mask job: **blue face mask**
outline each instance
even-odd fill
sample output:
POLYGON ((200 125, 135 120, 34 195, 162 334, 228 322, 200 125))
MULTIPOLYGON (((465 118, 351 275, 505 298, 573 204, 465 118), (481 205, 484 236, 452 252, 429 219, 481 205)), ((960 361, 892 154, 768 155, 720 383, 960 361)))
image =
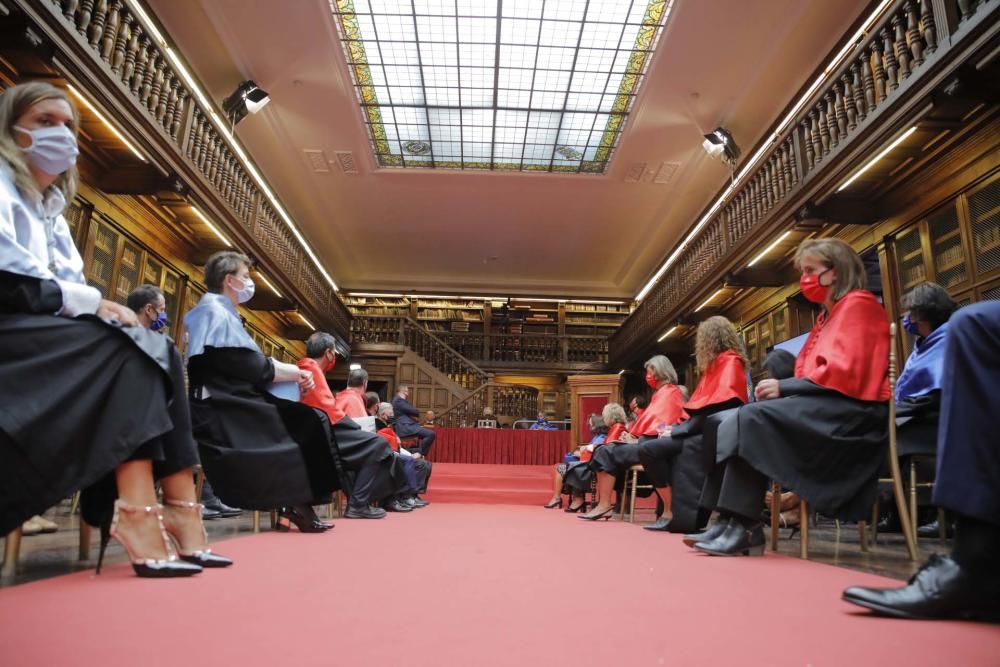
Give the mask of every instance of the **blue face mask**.
POLYGON ((902 326, 905 331, 910 334, 914 336, 919 336, 920 334, 918 329, 917 324, 911 321, 909 313, 906 313, 902 318, 902 326))
POLYGON ((150 330, 155 332, 161 330, 167 326, 168 319, 166 311, 161 311, 157 313, 157 318, 151 322, 150 326, 150 330))
POLYGON ((76 138, 66 126, 60 125, 30 130, 16 126, 13 128, 31 137, 32 145, 21 149, 25 154, 29 162, 44 172, 51 175, 60 175, 66 171, 75 164, 79 151, 76 138))

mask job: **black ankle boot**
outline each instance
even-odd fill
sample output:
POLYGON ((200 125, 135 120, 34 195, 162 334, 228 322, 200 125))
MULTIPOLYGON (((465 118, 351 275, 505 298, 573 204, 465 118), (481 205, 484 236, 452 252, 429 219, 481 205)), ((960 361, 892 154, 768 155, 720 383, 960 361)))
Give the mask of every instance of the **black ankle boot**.
POLYGON ((746 524, 734 518, 724 532, 713 540, 706 542, 701 542, 694 545, 694 549, 716 556, 732 556, 747 555, 760 556, 764 554, 765 541, 762 522, 754 522, 746 524))
POLYGON ((723 533, 729 525, 731 518, 725 518, 719 517, 717 521, 709 526, 700 533, 686 534, 683 539, 683 543, 690 547, 694 547, 697 543, 712 541, 723 533))

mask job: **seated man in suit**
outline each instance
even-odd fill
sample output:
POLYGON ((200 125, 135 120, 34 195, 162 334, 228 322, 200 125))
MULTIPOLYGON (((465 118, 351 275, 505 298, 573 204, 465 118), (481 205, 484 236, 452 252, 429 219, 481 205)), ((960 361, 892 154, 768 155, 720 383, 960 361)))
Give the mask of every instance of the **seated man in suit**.
POLYGON ((428 454, 437 435, 433 430, 420 426, 417 419, 421 413, 408 401, 410 388, 406 385, 400 385, 398 392, 391 402, 396 418, 394 426, 395 433, 402 439, 416 436, 420 438, 419 451, 425 458, 428 454))
POLYGON ((400 457, 409 487, 400 494, 399 501, 408 507, 417 508, 425 506, 430 503, 419 498, 417 494, 426 492, 432 466, 420 453, 412 453, 400 446, 399 436, 394 432, 392 424, 395 420, 392 404, 387 402, 380 402, 372 409, 372 413, 376 418, 377 433, 386 438, 392 448, 400 457))
POLYGON ((942 366, 937 462, 937 478, 933 491, 933 503, 957 514, 955 539, 949 556, 933 554, 905 586, 894 588, 851 587, 844 591, 843 600, 873 610, 876 614, 911 619, 983 619, 1000 620, 1000 577, 996 565, 1000 542, 1000 441, 988 425, 994 423, 1000 406, 1000 391, 996 370, 1000 363, 1000 301, 984 301, 960 309, 951 317, 942 366))

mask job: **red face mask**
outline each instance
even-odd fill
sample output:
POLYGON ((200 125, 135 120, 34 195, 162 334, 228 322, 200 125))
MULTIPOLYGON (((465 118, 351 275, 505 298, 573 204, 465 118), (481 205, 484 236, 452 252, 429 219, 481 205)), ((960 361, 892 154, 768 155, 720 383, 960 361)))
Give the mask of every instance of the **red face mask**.
POLYGON ((327 363, 325 369, 324 367, 324 372, 327 373, 331 371, 335 368, 336 362, 336 356, 334 355, 327 363))
POLYGON ((652 373, 647 373, 645 378, 647 385, 654 389, 657 387, 657 381, 652 373))
POLYGON ((823 285, 820 280, 821 276, 831 269, 827 269, 817 274, 802 274, 800 278, 800 287, 803 294, 809 301, 819 304, 824 303, 827 299, 830 289, 830 285, 823 285))

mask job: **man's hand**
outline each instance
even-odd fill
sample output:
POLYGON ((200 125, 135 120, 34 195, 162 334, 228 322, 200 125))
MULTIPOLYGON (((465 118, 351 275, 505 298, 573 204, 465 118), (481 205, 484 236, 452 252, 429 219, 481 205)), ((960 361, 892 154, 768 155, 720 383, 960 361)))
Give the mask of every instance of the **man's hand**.
POLYGON ((117 320, 122 326, 129 327, 138 325, 138 320, 136 315, 132 310, 125 306, 103 298, 96 312, 97 316, 105 320, 117 320))
POLYGON ((412 453, 412 458, 416 459, 420 459, 423 458, 422 454, 418 452, 414 453, 412 453))
POLYGON ((633 443, 638 442, 638 438, 631 434, 632 433, 625 432, 619 439, 620 442, 629 443, 633 443))
POLYGON ((780 398, 779 381, 774 379, 766 379, 761 381, 758 384, 755 389, 755 398, 760 401, 780 398))
POLYGON ((300 369, 299 374, 298 383, 302 394, 305 395, 314 388, 315 382, 311 372, 309 371, 300 369))

